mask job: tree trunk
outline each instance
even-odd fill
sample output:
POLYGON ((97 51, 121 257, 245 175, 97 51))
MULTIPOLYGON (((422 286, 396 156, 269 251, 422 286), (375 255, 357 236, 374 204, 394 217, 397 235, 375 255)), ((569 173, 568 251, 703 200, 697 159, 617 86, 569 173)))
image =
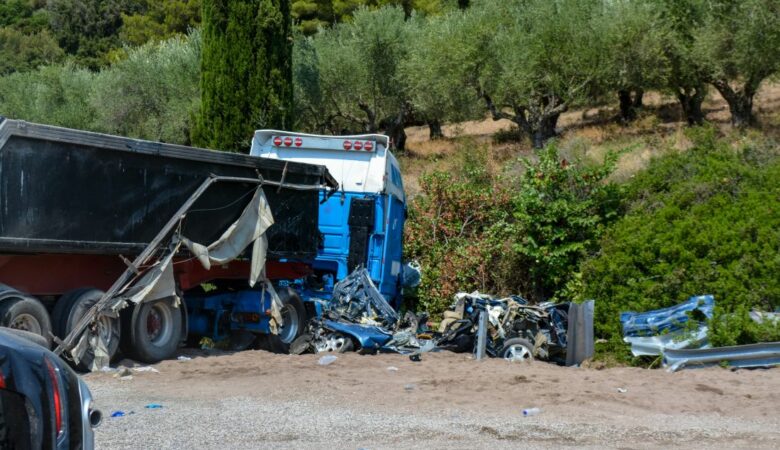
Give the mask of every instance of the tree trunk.
POLYGON ((752 112, 753 100, 758 84, 750 81, 746 82, 742 90, 733 89, 726 80, 715 80, 712 83, 728 103, 731 116, 731 122, 734 127, 739 128, 743 128, 756 124, 755 117, 752 112))
POLYGON ((634 108, 634 102, 631 96, 631 92, 628 90, 619 90, 618 93, 620 109, 620 123, 626 124, 636 119, 636 112, 634 108))
POLYGON ((634 91, 633 104, 634 108, 638 109, 639 108, 643 108, 644 104, 643 105, 643 100, 644 90, 640 88, 639 88, 634 91))
POLYGON ((678 88, 678 98, 682 108, 683 114, 689 125, 693 126, 703 124, 704 120, 704 115, 701 107, 707 91, 701 86, 691 88, 678 88))
POLYGON ((442 129, 441 122, 437 119, 428 121, 429 131, 429 137, 431 140, 435 140, 443 138, 444 136, 442 129))
POLYGON ((396 116, 385 122, 387 124, 385 128, 386 133, 390 138, 392 143, 399 152, 403 152, 405 149, 406 135, 405 130, 406 120, 408 112, 408 105, 403 105, 396 116))
POLYGON ((556 126, 560 114, 558 113, 548 115, 544 115, 536 120, 529 122, 531 128, 530 133, 532 141, 533 147, 537 149, 543 148, 548 140, 556 136, 556 126))

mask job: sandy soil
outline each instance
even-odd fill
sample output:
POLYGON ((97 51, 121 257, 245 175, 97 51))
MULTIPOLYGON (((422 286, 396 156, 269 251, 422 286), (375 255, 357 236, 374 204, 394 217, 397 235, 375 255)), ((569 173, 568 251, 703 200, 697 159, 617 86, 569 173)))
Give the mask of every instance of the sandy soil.
POLYGON ((472 361, 467 355, 447 353, 427 354, 417 364, 400 355, 361 356, 354 354, 342 355, 330 366, 317 365, 318 355, 276 355, 261 350, 163 362, 154 366, 160 373, 137 372, 127 381, 103 372, 84 376, 105 415, 121 409, 129 415, 105 419, 96 434, 97 448, 394 448, 424 447, 435 448, 599 447, 642 448, 653 447, 780 448, 780 369, 732 371, 720 368, 690 370, 677 373, 633 368, 593 369, 559 367, 545 363, 510 363, 502 360, 472 361), (523 418, 523 408, 541 407, 541 414, 523 418), (145 409, 148 403, 162 404, 162 409, 145 409))

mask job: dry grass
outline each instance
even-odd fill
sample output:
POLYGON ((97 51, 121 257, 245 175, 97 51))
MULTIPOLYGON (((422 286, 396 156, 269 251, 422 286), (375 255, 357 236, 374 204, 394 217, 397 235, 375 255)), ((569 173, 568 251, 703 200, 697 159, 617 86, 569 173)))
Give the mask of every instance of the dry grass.
MULTIPOLYGON (((671 96, 649 91, 644 97, 645 106, 637 120, 627 126, 621 126, 614 119, 617 114, 617 105, 612 105, 571 111, 562 115, 559 121, 561 132, 559 143, 564 154, 601 161, 608 151, 623 151, 612 179, 624 180, 643 169, 652 158, 670 149, 684 152, 691 144, 684 132, 686 126, 676 100, 671 96)), ((419 192, 419 178, 426 173, 436 170, 450 171, 458 169, 463 161, 463 152, 483 151, 491 171, 501 171, 509 160, 533 155, 529 142, 497 143, 496 134, 509 132, 514 125, 508 120, 495 121, 488 119, 443 125, 444 139, 430 141, 428 127, 412 127, 407 129, 407 152, 399 156, 408 193, 412 196, 419 192)), ((780 84, 765 83, 756 98, 754 109, 761 123, 760 130, 769 137, 780 138, 780 84)), ((712 90, 703 106, 708 121, 719 127, 724 135, 732 135, 728 105, 716 91, 712 90)))

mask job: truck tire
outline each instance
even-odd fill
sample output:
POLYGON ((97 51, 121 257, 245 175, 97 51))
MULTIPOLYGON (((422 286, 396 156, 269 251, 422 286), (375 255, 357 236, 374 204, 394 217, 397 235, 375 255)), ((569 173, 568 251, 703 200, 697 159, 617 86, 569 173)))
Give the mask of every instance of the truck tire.
POLYGON ((50 349, 52 328, 50 319, 48 313, 42 303, 33 297, 26 296, 18 292, 18 295, 8 296, 0 302, 0 326, 18 329, 36 334, 42 337, 47 343, 46 347, 50 349))
POLYGON ((282 304, 281 312, 284 324, 276 335, 259 336, 257 342, 258 348, 276 353, 289 353, 291 344, 300 336, 304 333, 308 319, 303 302, 297 293, 292 288, 279 288, 278 294, 282 304))
MULTIPOLYGON (((74 329, 79 321, 102 296, 104 292, 94 288, 83 288, 66 293, 58 300, 53 311, 52 320, 55 335, 63 339, 74 329)), ((102 339, 106 342, 109 358, 113 359, 118 350, 121 336, 121 325, 119 320, 103 316, 99 319, 98 328, 102 339)), ((77 368, 84 371, 88 371, 94 359, 94 349, 90 347, 83 355, 77 368)))
POLYGON ((121 316, 123 352, 137 360, 146 363, 155 363, 174 356, 181 338, 182 318, 179 308, 175 306, 173 298, 158 300, 140 303, 132 308, 126 308, 121 316))

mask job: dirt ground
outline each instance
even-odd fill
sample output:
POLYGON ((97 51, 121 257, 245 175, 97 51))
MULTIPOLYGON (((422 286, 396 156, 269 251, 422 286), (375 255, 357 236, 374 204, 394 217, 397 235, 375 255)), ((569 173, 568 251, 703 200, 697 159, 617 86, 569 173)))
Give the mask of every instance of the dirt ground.
POLYGON ((780 369, 733 371, 721 368, 689 370, 676 373, 635 368, 564 368, 541 362, 515 363, 494 359, 478 362, 466 355, 449 353, 425 354, 421 362, 411 362, 407 357, 391 354, 371 356, 341 355, 330 366, 319 365, 317 355, 292 356, 271 354, 260 350, 213 356, 196 356, 187 361, 171 360, 152 366, 160 372, 133 372, 132 379, 120 379, 109 373, 86 374, 85 378, 106 418, 96 433, 96 448, 418 448, 519 448, 579 447, 606 448, 690 447, 701 448, 780 448, 780 369), (541 408, 539 415, 523 417, 523 408, 541 408), (109 418, 114 411, 124 411, 125 417, 109 418), (163 406, 157 410, 144 407, 152 402, 163 406))

